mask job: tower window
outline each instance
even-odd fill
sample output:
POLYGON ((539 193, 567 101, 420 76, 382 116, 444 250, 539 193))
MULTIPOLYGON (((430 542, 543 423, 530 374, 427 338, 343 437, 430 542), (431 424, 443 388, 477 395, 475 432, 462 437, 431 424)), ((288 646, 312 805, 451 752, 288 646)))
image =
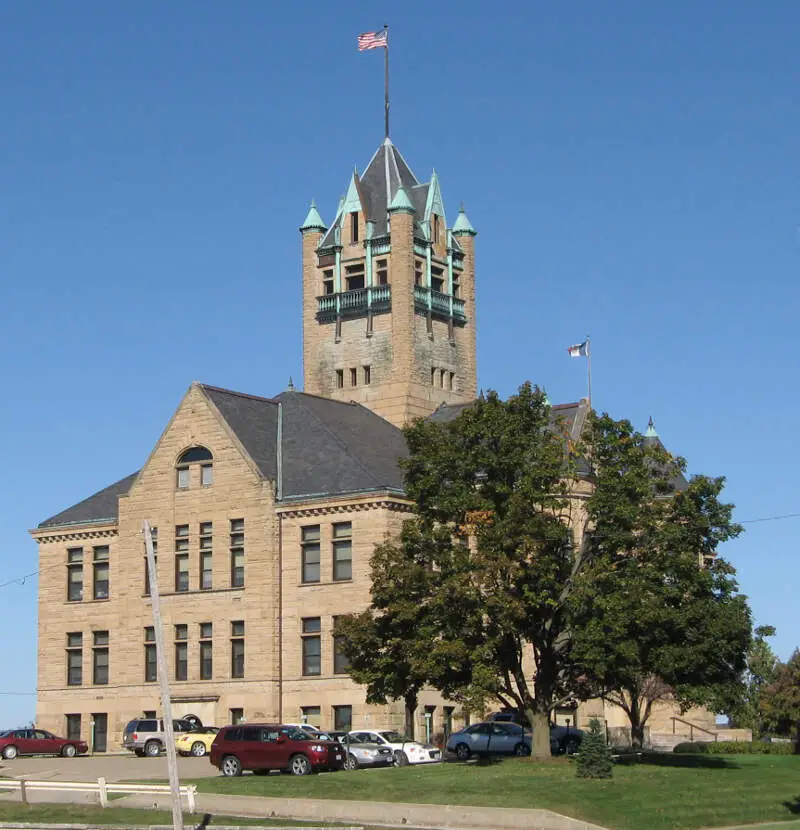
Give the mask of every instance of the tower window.
POLYGON ((431 386, 435 386, 436 381, 436 377, 437 371, 435 367, 431 367, 431 386))
POLYGON ((336 389, 343 389, 344 385, 344 376, 343 369, 336 369, 336 389))
POLYGON ((351 236, 351 243, 354 244, 359 241, 359 216, 358 212, 350 212, 351 236))
POLYGON ((455 385, 455 373, 450 371, 449 375, 449 379, 448 386, 449 390, 453 390, 455 385))
POLYGON ((357 368, 350 368, 350 383, 351 387, 357 386, 358 379, 358 375, 357 368))
POLYGON ((460 297, 460 285, 455 275, 454 274, 452 289, 452 295, 455 299, 460 297))
POLYGON ((440 369, 440 388, 444 389, 445 387, 445 380, 446 372, 443 368, 441 371, 440 369))
POLYGON ((423 263, 419 260, 415 260, 414 268, 415 278, 415 285, 419 286, 423 285, 423 263))
POLYGON ((333 269, 328 269, 323 272, 323 294, 330 295, 334 293, 334 278, 333 269))
POLYGON ((443 275, 443 270, 440 268, 432 267, 431 272, 431 286, 435 291, 442 292, 444 284, 443 275))
POLYGON ((365 276, 364 263, 362 262, 355 265, 346 266, 346 287, 347 291, 365 288, 365 276))
POLYGON ((388 285, 388 275, 387 260, 377 260, 377 285, 388 285))
POLYGON ((176 467, 177 478, 176 485, 178 489, 188 489, 190 485, 190 466, 195 463, 199 462, 203 462, 201 472, 201 483, 205 486, 209 486, 213 480, 213 457, 211 453, 207 448, 200 446, 196 446, 188 449, 180 456, 177 462, 176 467))
POLYGON ((363 379, 364 385, 371 385, 371 366, 367 365, 368 366, 363 366, 363 379))
POLYGON ((432 214, 431 219, 431 230, 432 240, 435 244, 439 242, 439 218, 437 214, 432 214))

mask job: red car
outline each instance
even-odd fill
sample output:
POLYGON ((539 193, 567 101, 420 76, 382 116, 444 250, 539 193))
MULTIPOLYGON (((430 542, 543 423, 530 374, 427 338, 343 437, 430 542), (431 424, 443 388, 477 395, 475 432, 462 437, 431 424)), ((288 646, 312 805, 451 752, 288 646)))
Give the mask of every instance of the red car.
POLYGON ((272 770, 284 770, 296 775, 307 775, 315 771, 344 769, 345 755, 343 746, 338 742, 320 738, 294 726, 257 723, 223 727, 212 742, 209 758, 211 764, 219 768, 224 776, 238 776, 245 770, 252 770, 257 774, 265 774, 272 770))
POLYGON ((88 752, 88 746, 85 741, 60 738, 47 731, 39 729, 15 729, 0 732, 0 753, 4 759, 9 760, 13 759, 20 755, 61 755, 67 757, 71 757, 88 752))

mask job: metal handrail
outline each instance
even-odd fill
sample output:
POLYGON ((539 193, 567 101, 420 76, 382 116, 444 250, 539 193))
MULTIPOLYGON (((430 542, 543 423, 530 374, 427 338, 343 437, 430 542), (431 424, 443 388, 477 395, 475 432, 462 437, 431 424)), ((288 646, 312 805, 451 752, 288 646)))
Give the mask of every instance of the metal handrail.
POLYGON ((675 727, 675 722, 678 721, 690 727, 690 741, 693 742, 693 734, 695 729, 699 731, 713 736, 716 743, 718 740, 718 733, 695 724, 683 718, 676 716, 671 716, 674 736, 676 734, 675 727))

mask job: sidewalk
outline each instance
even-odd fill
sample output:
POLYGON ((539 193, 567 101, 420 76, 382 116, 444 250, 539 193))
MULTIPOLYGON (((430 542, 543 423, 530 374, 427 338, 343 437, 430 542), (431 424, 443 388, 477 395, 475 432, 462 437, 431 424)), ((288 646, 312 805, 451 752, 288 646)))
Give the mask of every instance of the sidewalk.
MULTIPOLYGON (((327 799, 294 799, 196 793, 197 812, 253 818, 281 818, 418 828, 429 828, 433 830, 540 830, 605 830, 600 826, 563 816, 547 810, 496 808, 448 805, 410 804, 387 802, 346 801, 327 799)), ((169 798, 132 795, 113 802, 116 806, 170 809, 169 798)))

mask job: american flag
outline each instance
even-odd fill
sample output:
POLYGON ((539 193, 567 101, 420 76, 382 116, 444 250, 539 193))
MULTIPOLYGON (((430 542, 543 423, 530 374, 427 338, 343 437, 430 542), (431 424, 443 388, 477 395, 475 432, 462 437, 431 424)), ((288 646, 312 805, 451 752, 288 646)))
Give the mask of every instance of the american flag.
POLYGON ((378 48, 388 48, 388 34, 386 29, 373 32, 367 32, 363 33, 358 36, 358 49, 361 51, 378 48))

